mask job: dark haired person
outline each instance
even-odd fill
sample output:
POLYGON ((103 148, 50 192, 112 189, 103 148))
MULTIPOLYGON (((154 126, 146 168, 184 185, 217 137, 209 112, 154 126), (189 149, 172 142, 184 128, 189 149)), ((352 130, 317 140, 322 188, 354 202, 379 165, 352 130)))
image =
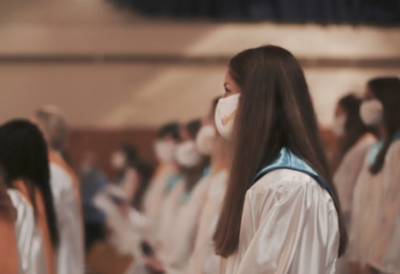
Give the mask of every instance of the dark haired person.
POLYGON ((358 265, 360 273, 400 273, 400 267, 400 173, 400 79, 396 77, 375 78, 368 82, 365 99, 361 106, 360 113, 365 124, 376 129, 379 141, 371 148, 366 158, 356 185, 353 204, 352 228, 350 236, 350 260, 358 265))
POLYGON ((73 273, 80 274, 84 274, 84 229, 82 208, 81 201, 80 185, 77 177, 65 157, 68 140, 68 126, 64 115, 61 110, 54 106, 45 106, 36 110, 33 119, 44 135, 47 145, 49 154, 50 170, 51 175, 50 180, 53 197, 58 219, 58 226, 60 234, 60 242, 59 249, 57 253, 57 274, 68 274, 73 273))
POLYGON ((194 242, 193 251, 190 257, 189 264, 186 273, 195 274, 213 274, 218 273, 220 266, 220 257, 216 254, 212 240, 221 210, 222 204, 226 190, 229 162, 228 153, 229 147, 227 141, 216 131, 214 119, 216 106, 219 99, 213 103, 212 114, 212 119, 203 122, 203 134, 199 133, 197 142, 199 151, 212 151, 211 156, 211 171, 204 194, 202 197, 200 216, 196 216, 196 224, 197 230, 193 237, 195 237, 194 242))
POLYGON ((341 203, 343 213, 346 217, 347 222, 351 214, 351 209, 354 187, 361 170, 363 162, 369 149, 376 141, 374 135, 370 133, 368 128, 362 121, 360 115, 360 107, 362 102, 361 98, 353 94, 349 94, 341 98, 337 105, 333 129, 337 139, 337 145, 334 160, 334 166, 337 166, 334 178, 335 183, 341 203))
POLYGON ((22 238, 18 239, 19 245, 21 244, 23 250, 21 254, 22 271, 26 273, 46 273, 50 274, 57 273, 55 267, 54 254, 58 251, 59 237, 57 222, 57 217, 54 206, 50 183, 50 176, 46 143, 39 129, 31 123, 25 120, 13 120, 0 127, 0 164, 4 169, 6 176, 6 183, 9 189, 14 189, 19 191, 10 191, 13 202, 17 209, 18 216, 16 225, 23 230, 17 232, 22 234, 22 238), (33 232, 33 234, 28 235, 29 230, 33 229, 32 226, 35 218, 41 233, 33 232), (45 266, 41 265, 42 256, 43 251, 45 255, 45 266), (36 217, 32 219, 32 212, 35 212, 36 217), (31 205, 34 209, 29 209, 31 205))
POLYGON ((17 218, 16 211, 9 196, 7 192, 7 188, 5 184, 2 176, 0 176, 0 243, 1 241, 0 250, 0 268, 2 272, 10 274, 17 274, 21 268, 19 256, 20 252, 19 248, 17 244, 17 239, 15 223, 17 218))
MULTIPOLYGON (((186 224, 182 227, 182 217, 187 212, 186 208, 191 208, 193 195, 197 192, 196 188, 208 173, 208 157, 200 154, 196 147, 196 137, 201 127, 201 120, 194 120, 180 128, 180 139, 182 141, 178 144, 175 159, 179 169, 179 174, 170 178, 164 191, 164 202, 163 200, 160 224, 160 228, 154 242, 152 243, 156 251, 154 258, 146 258, 148 263, 153 269, 158 270, 174 271, 174 267, 181 269, 181 256, 187 256, 187 254, 182 254, 180 251, 185 248, 185 244, 188 244, 186 234, 188 228, 186 224), (181 236, 185 238, 180 242, 180 238, 175 233, 181 229, 185 230, 181 236)), ((192 215, 197 215, 194 211, 192 215)), ((192 223, 188 219, 188 223, 192 223)))
POLYGON ((190 258, 194 250, 197 233, 201 214, 204 207, 204 201, 207 190, 211 182, 221 177, 214 178, 219 174, 219 170, 212 170, 208 165, 210 158, 213 154, 215 147, 215 143, 217 139, 217 135, 214 123, 214 118, 215 110, 218 100, 213 100, 208 113, 201 121, 201 127, 196 135, 195 142, 195 150, 203 156, 199 171, 203 171, 198 178, 191 190, 186 189, 181 205, 177 212, 173 227, 166 245, 168 248, 164 255, 163 259, 164 267, 167 273, 188 273, 188 267, 190 258))
POLYGON ((175 156, 177 145, 180 139, 179 133, 180 127, 177 123, 170 123, 163 126, 159 131, 154 146, 156 156, 159 163, 157 167, 146 194, 144 200, 143 204, 147 222, 146 233, 145 237, 149 240, 156 236, 158 228, 158 223, 160 219, 161 207, 163 199, 164 190, 166 187, 169 178, 177 174, 178 170, 175 160, 175 156))
POLYGON ((128 143, 124 143, 111 155, 111 165, 117 172, 117 176, 115 182, 116 185, 121 188, 124 193, 129 204, 136 208, 138 211, 142 211, 143 199, 153 172, 153 166, 146 161, 139 153, 137 149, 134 145, 128 143))
MULTIPOLYGON (((332 163, 333 169, 335 170, 334 181, 341 203, 343 213, 347 226, 351 228, 351 213, 354 189, 365 158, 370 148, 376 141, 375 136, 371 133, 369 129, 363 122, 360 116, 360 107, 362 102, 362 98, 353 94, 348 94, 341 98, 338 103, 336 109, 333 127, 333 131, 336 137, 336 148, 332 163)), ((339 273, 346 273, 348 265, 347 256, 345 256, 339 260, 337 265, 339 273)))
POLYGON ((339 201, 332 180, 320 136, 316 117, 304 74, 298 62, 292 54, 286 50, 275 46, 264 46, 243 51, 231 59, 225 81, 225 95, 219 102, 216 112, 216 125, 221 135, 230 140, 233 147, 233 156, 227 191, 214 239, 217 254, 227 259, 222 262, 221 273, 232 274, 267 273, 304 274, 334 274, 337 257, 344 253, 347 239, 341 216, 339 201))

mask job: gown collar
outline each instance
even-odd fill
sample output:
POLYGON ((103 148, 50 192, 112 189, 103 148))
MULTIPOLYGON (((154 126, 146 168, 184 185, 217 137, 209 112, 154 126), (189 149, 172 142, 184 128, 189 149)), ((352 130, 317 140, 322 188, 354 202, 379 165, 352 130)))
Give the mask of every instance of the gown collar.
POLYGON ((324 189, 332 196, 332 192, 331 188, 327 182, 312 168, 302 159, 297 156, 293 153, 287 148, 283 147, 280 151, 278 156, 272 163, 265 167, 260 170, 257 174, 252 184, 254 184, 262 177, 268 173, 275 170, 280 169, 287 169, 296 171, 304 173, 311 177, 324 189))

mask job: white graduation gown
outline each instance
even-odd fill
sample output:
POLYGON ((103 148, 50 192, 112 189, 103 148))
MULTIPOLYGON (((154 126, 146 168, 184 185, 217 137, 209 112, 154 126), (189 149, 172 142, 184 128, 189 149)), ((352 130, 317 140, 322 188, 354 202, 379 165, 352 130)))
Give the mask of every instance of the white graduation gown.
POLYGON ((181 205, 182 198, 184 194, 185 186, 184 180, 180 180, 166 195, 162 204, 162 210, 160 216, 159 228, 156 237, 149 243, 155 248, 156 254, 162 258, 164 252, 168 252, 168 241, 172 234, 173 225, 176 220, 179 209, 181 205))
POLYGON ((387 153, 385 160, 385 164, 381 172, 383 177, 379 184, 383 187, 382 194, 381 203, 379 207, 379 213, 373 242, 370 248, 371 252, 368 263, 383 273, 391 273, 400 274, 400 141, 399 139, 392 144, 387 153))
POLYGON ((187 274, 218 274, 220 267, 220 257, 215 254, 215 250, 213 240, 214 233, 218 222, 226 190, 228 175, 227 171, 224 170, 214 175, 210 180, 204 202, 202 211, 199 222, 199 228, 196 238, 195 247, 191 257, 187 274))
POLYGON ((166 249, 164 250, 162 258, 166 269, 166 273, 171 274, 187 274, 187 267, 189 259, 194 249, 195 242, 201 211, 202 211, 206 192, 208 188, 208 185, 212 176, 208 175, 202 178, 196 185, 190 194, 185 194, 181 199, 181 204, 178 210, 176 218, 171 229, 171 235, 167 243, 166 249), (186 197, 185 195, 191 195, 186 197))
POLYGON ((59 248, 56 253, 57 263, 57 274, 84 274, 84 241, 82 237, 81 215, 77 198, 73 185, 73 180, 65 170, 57 164, 51 163, 50 167, 51 175, 51 185, 53 196, 57 217, 60 240, 59 248))
POLYGON ((349 225, 353 200, 353 195, 355 186, 363 165, 366 156, 371 147, 376 141, 373 135, 367 134, 361 139, 347 152, 337 170, 334 177, 334 182, 337 189, 339 198, 341 203, 342 211, 346 219, 347 224, 349 225))
POLYGON ((16 190, 9 189, 8 193, 11 199, 13 205, 17 212, 17 219, 15 225, 19 255, 19 274, 43 274, 47 273, 47 268, 41 232, 35 220, 34 211, 32 207, 22 194, 21 194, 16 190))
POLYGON ((146 217, 147 223, 146 233, 145 237, 148 239, 152 239, 157 233, 159 227, 158 223, 159 223, 163 200, 164 198, 164 191, 168 184, 168 180, 171 176, 175 175, 177 171, 175 165, 166 163, 160 166, 153 179, 145 196, 144 201, 144 212, 146 217))
POLYGON ((376 233, 377 225, 377 221, 379 218, 379 207, 381 203, 382 195, 382 190, 383 171, 376 175, 371 174, 369 170, 370 166, 372 149, 371 148, 364 160, 362 169, 358 177, 354 191, 352 208, 351 225, 349 232, 349 247, 347 252, 347 256, 350 262, 357 263, 363 266, 367 264, 370 251, 374 236, 376 233))
POLYGON ((334 274, 340 239, 337 213, 331 196, 313 179, 308 175, 304 173, 286 169, 278 169, 267 174, 260 179, 247 191, 244 206, 238 251, 227 259, 222 261, 220 274, 334 274))

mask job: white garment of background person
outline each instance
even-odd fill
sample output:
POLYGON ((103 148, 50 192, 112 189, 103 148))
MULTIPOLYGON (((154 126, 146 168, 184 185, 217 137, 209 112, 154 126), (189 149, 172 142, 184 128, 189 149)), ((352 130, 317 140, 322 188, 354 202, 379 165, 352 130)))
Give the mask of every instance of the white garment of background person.
POLYGON ((206 175, 196 183, 191 193, 185 193, 181 199, 182 204, 179 209, 171 231, 171 236, 166 244, 167 248, 163 252, 160 257, 168 274, 186 274, 189 260, 194 248, 201 213, 203 208, 205 196, 212 175, 206 175))
POLYGON ((228 175, 227 171, 225 170, 216 174, 210 179, 199 222, 199 229, 196 238, 194 250, 190 259, 189 266, 187 273, 192 274, 215 274, 219 272, 220 266, 220 258, 215 252, 213 238, 221 210, 226 190, 228 175))
POLYGON ((181 205, 182 198, 184 194, 185 182, 182 178, 175 185, 166 195, 162 204, 162 210, 160 216, 159 229, 157 234, 155 238, 150 243, 156 251, 157 257, 162 255, 164 251, 168 251, 169 246, 168 248, 167 244, 172 234, 173 225, 176 220, 177 214, 181 205))
POLYGON ((238 251, 227 259, 222 260, 221 274, 248 274, 252 273, 281 274, 335 274, 335 266, 338 255, 340 237, 337 212, 333 201, 329 193, 307 174, 286 169, 280 169, 268 173, 256 182, 247 192, 243 211, 238 251))
POLYGON ((109 185, 104 188, 105 189, 94 198, 94 205, 105 213, 107 225, 110 231, 108 238, 109 243, 117 249, 119 253, 136 257, 141 257, 141 252, 140 245, 146 225, 146 220, 140 213, 131 207, 130 207, 127 196, 123 190, 117 186, 113 185, 109 185), (119 199, 121 201, 125 201, 125 206, 119 206, 113 201, 112 197, 119 199))
POLYGON ((376 141, 375 137, 371 134, 365 134, 354 146, 350 148, 343 158, 334 176, 334 182, 338 192, 338 194, 341 204, 343 214, 344 214, 347 225, 349 225, 353 200, 353 195, 355 186, 363 165, 366 156, 371 147, 376 141))
POLYGON ((400 139, 391 144, 386 156, 384 165, 381 171, 383 175, 383 179, 380 183, 383 188, 381 203, 379 209, 379 213, 378 226, 375 234, 373 237, 373 243, 369 248, 371 252, 369 257, 368 264, 379 270, 383 273, 400 273, 400 139))
POLYGON ((162 210, 162 205, 164 197, 164 192, 166 188, 168 183, 168 179, 172 176, 177 172, 175 165, 170 163, 162 163, 159 170, 155 174, 154 178, 152 180, 148 190, 145 196, 143 205, 146 218, 147 222, 146 234, 146 238, 150 240, 150 239, 154 238, 157 233, 159 226, 160 215, 162 210))
POLYGON ((74 190, 72 178, 57 164, 52 163, 50 166, 51 178, 50 182, 53 195, 54 203, 57 216, 57 222, 60 238, 60 243, 57 252, 55 253, 57 265, 57 274, 84 274, 84 241, 82 237, 81 216, 81 210, 78 205, 77 197, 74 190))
POLYGON ((17 212, 17 219, 15 225, 17 239, 18 243, 17 243, 19 254, 19 274, 43 274, 47 273, 47 268, 41 232, 36 222, 33 208, 23 196, 16 190, 8 190, 8 193, 11 199, 13 205, 17 212))
MULTIPOLYGON (((343 214, 347 227, 351 227, 351 221, 353 198, 354 191, 357 180, 360 173, 366 156, 371 147, 376 141, 375 137, 371 134, 367 133, 359 139, 354 146, 350 148, 343 158, 334 176, 334 182, 338 192, 338 194, 341 204, 343 214)), ((348 272, 347 268, 348 266, 347 256, 344 256, 338 260, 337 269, 337 274, 344 274, 348 272)))
POLYGON ((372 242, 376 234, 377 224, 380 212, 379 211, 382 195, 383 171, 375 175, 371 174, 369 170, 371 165, 371 161, 374 145, 370 150, 364 160, 362 169, 358 178, 354 191, 351 221, 352 225, 349 232, 349 247, 347 252, 347 256, 350 262, 359 264, 363 267, 367 262, 370 254, 372 242))

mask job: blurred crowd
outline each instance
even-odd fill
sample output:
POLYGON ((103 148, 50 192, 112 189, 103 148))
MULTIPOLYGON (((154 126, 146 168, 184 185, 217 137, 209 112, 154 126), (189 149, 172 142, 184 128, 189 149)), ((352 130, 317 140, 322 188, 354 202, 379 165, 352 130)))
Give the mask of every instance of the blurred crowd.
MULTIPOLYGON (((159 163, 155 166, 141 156, 134 144, 123 144, 109 158, 117 176, 109 180, 98 166, 98 156, 95 150, 84 153, 78 170, 74 170, 68 156, 68 126, 64 114, 57 107, 47 106, 38 109, 29 120, 11 120, 0 126, 0 162, 1 170, 0 193, 0 272, 7 274, 19 273, 40 274, 85 274, 85 257, 98 242, 106 243, 119 253, 130 256, 134 259, 124 273, 186 273, 190 274, 245 273, 242 269, 253 270, 247 273, 307 273, 294 270, 270 270, 240 265, 239 270, 220 272, 226 262, 220 244, 216 251, 215 242, 219 239, 216 233, 222 209, 229 205, 229 184, 235 174, 232 170, 236 154, 232 153, 231 138, 233 123, 230 116, 223 116, 222 112, 236 115, 235 105, 228 102, 232 97, 228 89, 223 98, 215 98, 204 117, 183 124, 171 122, 159 128, 153 149, 159 163)), ((331 148, 330 164, 343 215, 343 220, 348 232, 348 248, 335 263, 337 274, 400 273, 400 79, 396 77, 382 77, 369 80, 363 92, 347 94, 337 104, 332 130, 336 141, 326 146, 331 148)), ((240 234, 240 245, 247 236, 240 234)), ((315 238, 323 238, 319 232, 315 231, 315 238)), ((284 256, 297 257, 294 252, 284 256)), ((241 262, 249 260, 244 254, 241 262)), ((242 223, 242 234, 247 224, 242 223)), ((245 205, 243 215, 249 209, 245 205)), ((317 271, 308 274, 323 274, 317 271)), ((271 244, 266 241, 263 248, 271 244)), ((306 260, 303 264, 314 263, 306 260)))

